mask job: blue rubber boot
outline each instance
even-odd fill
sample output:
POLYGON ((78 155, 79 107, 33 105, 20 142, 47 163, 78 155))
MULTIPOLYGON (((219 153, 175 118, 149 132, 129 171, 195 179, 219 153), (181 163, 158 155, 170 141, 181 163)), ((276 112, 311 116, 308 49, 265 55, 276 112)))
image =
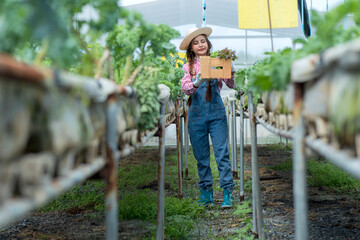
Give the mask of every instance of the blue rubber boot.
POLYGON ((208 191, 203 189, 201 189, 200 194, 200 200, 199 198, 198 202, 201 206, 210 205, 210 206, 213 205, 214 201, 213 200, 213 190, 208 191))
POLYGON ((232 192, 227 189, 224 189, 223 194, 223 203, 221 204, 221 208, 231 208, 232 206, 232 192))

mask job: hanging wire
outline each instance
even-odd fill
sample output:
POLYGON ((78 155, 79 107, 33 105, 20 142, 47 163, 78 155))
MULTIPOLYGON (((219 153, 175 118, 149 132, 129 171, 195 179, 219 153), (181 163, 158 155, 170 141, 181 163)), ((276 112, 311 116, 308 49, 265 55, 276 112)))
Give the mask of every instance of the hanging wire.
POLYGON ((304 0, 301 0, 301 17, 302 25, 302 29, 303 35, 305 33, 305 29, 304 18, 304 0))
POLYGON ((248 40, 247 29, 245 29, 245 65, 247 69, 248 65, 247 67, 248 62, 248 40))
POLYGON ((270 0, 267 0, 268 6, 268 10, 269 22, 270 32, 271 42, 272 52, 274 51, 273 42, 272 26, 271 19, 270 3, 270 0))
POLYGON ((202 27, 206 27, 206 0, 203 0, 203 17, 202 21, 203 19, 202 26, 202 27))
POLYGON ((328 11, 328 0, 326 0, 326 11, 328 11))
POLYGON ((312 34, 312 15, 313 3, 312 5, 313 1, 311 0, 310 13, 310 27, 311 31, 310 32, 310 37, 312 34))

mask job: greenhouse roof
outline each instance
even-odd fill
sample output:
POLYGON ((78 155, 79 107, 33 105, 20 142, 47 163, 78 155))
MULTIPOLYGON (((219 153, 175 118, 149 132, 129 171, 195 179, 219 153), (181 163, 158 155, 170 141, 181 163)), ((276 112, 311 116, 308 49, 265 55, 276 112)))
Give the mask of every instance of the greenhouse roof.
MULTIPOLYGON (((202 26, 202 16, 203 10, 202 5, 202 1, 186 0, 159 0, 126 6, 124 7, 141 13, 146 21, 155 24, 167 24, 173 27, 177 27, 185 25, 195 25, 198 27, 202 26)), ((233 35, 214 34, 211 38, 245 38, 244 30, 240 30, 238 27, 238 0, 224 0, 220 1, 216 0, 206 0, 206 24, 209 25, 237 29, 233 35)), ((292 38, 303 37, 301 21, 300 20, 300 14, 298 14, 299 26, 296 28, 281 28, 273 29, 272 32, 274 38, 292 38)), ((251 31, 247 31, 247 38, 269 38, 269 29, 251 29, 251 31)), ((185 32, 180 31, 183 36, 185 32)))

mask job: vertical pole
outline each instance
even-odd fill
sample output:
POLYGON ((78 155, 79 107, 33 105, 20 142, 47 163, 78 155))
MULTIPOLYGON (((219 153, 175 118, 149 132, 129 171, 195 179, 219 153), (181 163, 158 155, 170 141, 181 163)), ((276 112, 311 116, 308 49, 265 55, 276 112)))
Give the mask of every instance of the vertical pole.
MULTIPOLYGON (((245 30, 245 66, 247 69, 248 65, 248 37, 247 30, 245 30)), ((247 138, 247 125, 245 122, 245 138, 243 138, 244 143, 243 146, 246 142, 247 138)), ((247 84, 247 75, 245 75, 245 84, 247 84)), ((243 95, 240 100, 241 101, 244 96, 245 95, 243 95)), ((242 115, 242 120, 244 120, 243 114, 242 115)), ((242 113, 243 113, 243 109, 241 109, 242 113)))
MULTIPOLYGON (((165 104, 162 103, 161 106, 160 113, 161 115, 159 131, 159 149, 160 155, 159 153, 158 174, 158 204, 157 209, 158 207, 157 218, 157 225, 156 240, 163 240, 164 238, 164 220, 165 198, 165 145, 165 104)), ((116 239, 118 238, 113 238, 116 239)))
POLYGON ((202 21, 203 19, 202 23, 202 27, 206 27, 206 0, 203 0, 203 17, 202 21))
POLYGON ((234 118, 232 110, 232 101, 233 100, 229 99, 229 139, 231 150, 231 168, 234 176, 236 169, 236 167, 234 161, 234 136, 233 132, 234 128, 234 118))
POLYGON ((116 99, 114 95, 110 95, 107 102, 106 117, 106 137, 107 143, 106 150, 107 154, 106 175, 105 179, 106 183, 105 204, 106 213, 105 211, 106 232, 106 239, 109 240, 114 239, 118 239, 118 211, 117 186, 118 180, 117 171, 118 163, 117 140, 117 112, 116 99))
MULTIPOLYGON (((181 169, 181 174, 183 179, 184 173, 184 159, 183 142, 183 130, 184 132, 183 116, 181 115, 179 115, 180 127, 180 153, 181 169)), ((183 107, 183 103, 182 99, 179 99, 181 108, 179 109, 185 109, 181 107, 183 107)))
POLYGON ((185 99, 183 99, 184 103, 184 111, 185 109, 184 118, 184 126, 185 130, 184 131, 185 149, 185 178, 188 178, 188 158, 189 144, 188 127, 188 116, 187 111, 188 113, 187 105, 185 99))
POLYGON ((308 239, 308 231, 307 214, 308 210, 307 199, 306 172, 305 149, 305 123, 304 118, 302 114, 303 103, 304 85, 300 83, 296 83, 295 86, 294 119, 294 136, 293 153, 294 151, 293 164, 294 168, 293 169, 294 181, 293 185, 295 213, 295 237, 297 240, 308 239))
POLYGON ((179 98, 178 100, 177 98, 175 107, 176 115, 176 127, 177 145, 177 151, 178 169, 178 197, 181 198, 182 198, 182 174, 180 152, 181 152, 180 139, 180 122, 179 105, 179 98))
MULTIPOLYGON (((229 105, 228 97, 225 98, 226 110, 227 119, 228 127, 228 137, 229 135, 228 148, 230 152, 231 150, 231 154, 232 156, 231 145, 231 130, 230 117, 229 110, 230 112, 229 105)), ((232 169, 233 171, 233 167, 232 165, 232 169)))
POLYGON ((235 167, 236 173, 236 178, 240 177, 239 176, 238 172, 237 169, 238 171, 237 158, 237 135, 236 118, 236 108, 235 104, 236 102, 236 98, 234 98, 233 105, 234 122, 234 128, 233 132, 234 138, 234 153, 235 163, 236 169, 235 167))
POLYGON ((233 172, 233 176, 234 178, 238 178, 237 165, 236 147, 236 123, 235 104, 235 99, 232 99, 230 102, 231 110, 232 128, 231 130, 232 134, 231 133, 232 139, 232 148, 233 172))
POLYGON ((245 200, 244 185, 244 122, 243 107, 240 100, 240 201, 244 201, 245 200))
POLYGON ((254 107, 252 99, 252 92, 249 92, 248 100, 249 112, 251 124, 250 126, 251 130, 251 150, 252 170, 253 204, 253 216, 254 230, 259 235, 259 239, 263 240, 264 238, 263 222, 262 213, 261 199, 260 184, 259 167, 258 165, 257 146, 256 121, 254 114, 254 107))

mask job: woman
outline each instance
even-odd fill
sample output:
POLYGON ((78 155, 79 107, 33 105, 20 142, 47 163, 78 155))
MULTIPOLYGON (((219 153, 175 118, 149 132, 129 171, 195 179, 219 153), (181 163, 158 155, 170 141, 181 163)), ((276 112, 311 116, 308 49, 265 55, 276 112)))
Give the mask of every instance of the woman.
POLYGON ((220 95, 220 91, 224 82, 230 89, 235 87, 233 74, 234 72, 232 67, 232 79, 202 79, 200 71, 200 56, 209 56, 212 45, 208 38, 213 30, 207 26, 202 28, 193 28, 189 30, 180 45, 180 50, 186 50, 187 63, 183 65, 184 75, 181 81, 182 86, 182 90, 185 94, 190 95, 189 101, 188 120, 188 128, 194 155, 198 163, 198 173, 200 180, 198 184, 200 187, 200 199, 199 201, 202 205, 213 204, 213 193, 212 186, 213 182, 212 173, 210 166, 210 156, 209 133, 212 143, 215 157, 219 173, 219 182, 220 186, 223 190, 223 199, 222 208, 228 208, 232 206, 232 192, 234 185, 233 177, 229 158, 228 141, 228 128, 224 105, 220 95))

